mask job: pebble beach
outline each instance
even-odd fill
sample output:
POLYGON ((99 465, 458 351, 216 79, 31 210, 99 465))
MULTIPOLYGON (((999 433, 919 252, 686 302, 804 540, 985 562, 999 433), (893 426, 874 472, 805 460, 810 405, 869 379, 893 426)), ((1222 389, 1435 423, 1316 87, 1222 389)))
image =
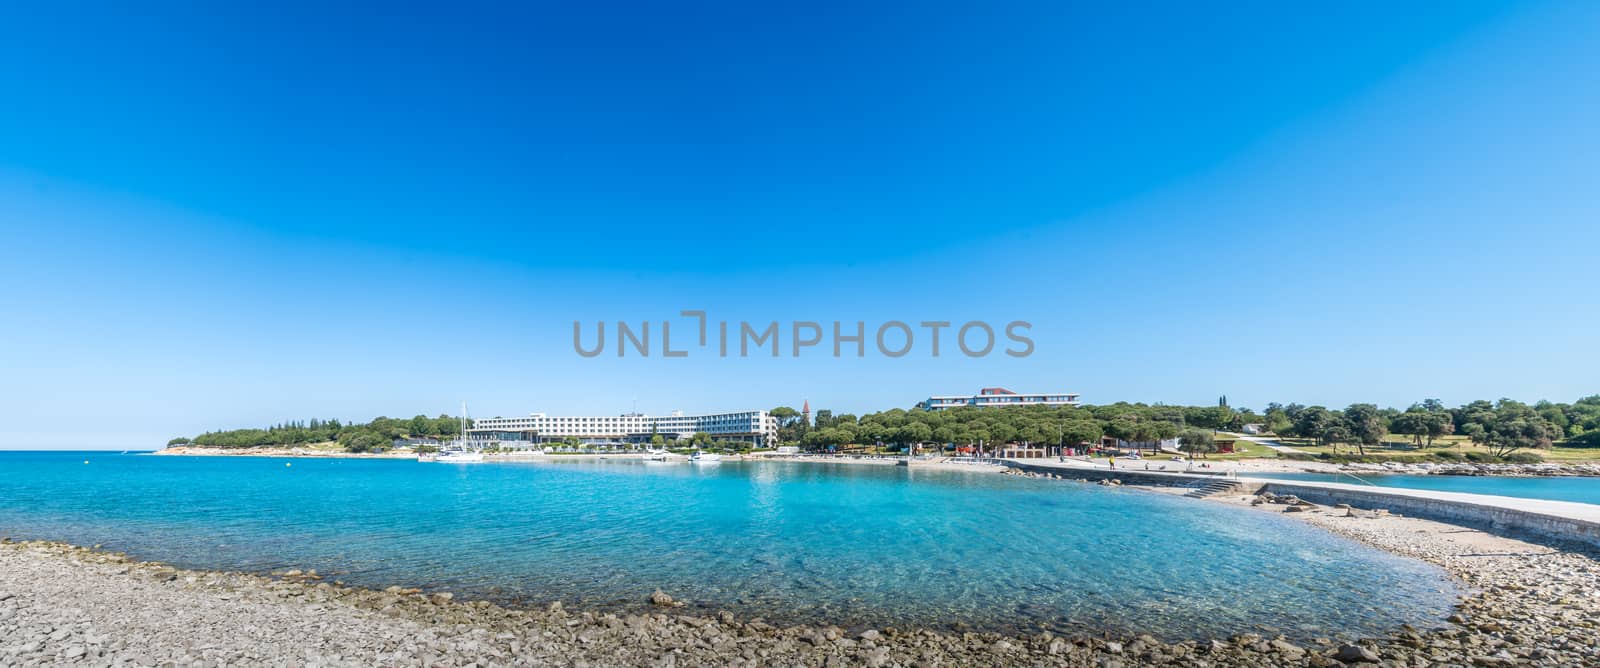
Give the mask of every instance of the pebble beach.
MULTIPOLYGON (((1112 637, 1094 633, 1018 636, 890 628, 862 629, 820 625, 777 627, 755 619, 685 608, 667 592, 640 592, 653 612, 634 614, 565 609, 559 604, 516 609, 397 587, 375 590, 347 587, 309 572, 290 571, 267 575, 183 570, 97 550, 49 542, 0 543, 0 665, 179 666, 260 665, 363 666, 377 665, 778 666, 1143 666, 1329 666, 1363 664, 1394 666, 1600 665, 1600 562, 1582 551, 1548 547, 1422 519, 1313 507, 1291 513, 1298 519, 1376 547, 1443 566, 1469 591, 1451 617, 1435 629, 1402 628, 1387 636, 1346 643, 1324 638, 1302 643, 1250 634, 1170 644, 1149 636, 1112 637)), ((1284 505, 1250 503, 1252 497, 1233 496, 1194 501, 1238 505, 1238 512, 1285 512, 1284 505)))

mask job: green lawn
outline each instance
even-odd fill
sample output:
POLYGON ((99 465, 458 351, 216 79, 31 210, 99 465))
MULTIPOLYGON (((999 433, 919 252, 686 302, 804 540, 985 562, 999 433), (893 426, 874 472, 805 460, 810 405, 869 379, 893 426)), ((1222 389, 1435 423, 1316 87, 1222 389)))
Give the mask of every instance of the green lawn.
MULTIPOLYGON (((1488 448, 1471 444, 1466 437, 1454 435, 1435 439, 1433 447, 1417 448, 1409 436, 1390 434, 1382 445, 1365 448, 1366 456, 1382 458, 1399 462, 1430 460, 1433 453, 1474 453, 1485 457, 1492 456, 1492 451, 1488 448)), ((1549 462, 1572 463, 1600 463, 1600 448, 1575 448, 1558 446, 1543 450, 1521 450, 1517 453, 1531 452, 1549 462)), ((1335 454, 1353 456, 1361 454, 1358 449, 1351 445, 1327 446, 1314 445, 1309 439, 1282 438, 1276 440, 1284 445, 1313 454, 1335 454)))

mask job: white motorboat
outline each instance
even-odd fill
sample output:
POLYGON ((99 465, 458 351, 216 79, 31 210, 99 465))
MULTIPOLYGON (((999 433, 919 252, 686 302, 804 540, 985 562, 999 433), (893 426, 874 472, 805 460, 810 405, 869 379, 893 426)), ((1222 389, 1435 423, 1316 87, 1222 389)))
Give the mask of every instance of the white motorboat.
POLYGON ((722 454, 708 453, 697 450, 694 454, 689 457, 689 461, 700 463, 716 463, 722 461, 722 454))
POLYGON ((650 449, 646 451, 644 458, 647 461, 666 461, 670 458, 671 454, 670 452, 664 449, 650 449))

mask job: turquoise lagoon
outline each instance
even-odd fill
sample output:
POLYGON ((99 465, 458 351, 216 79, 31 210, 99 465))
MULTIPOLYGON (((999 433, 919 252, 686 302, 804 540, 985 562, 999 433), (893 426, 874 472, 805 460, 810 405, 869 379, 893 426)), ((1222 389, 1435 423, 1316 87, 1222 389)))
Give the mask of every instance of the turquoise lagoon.
POLYGON ((1358 485, 1365 481, 1377 486, 1482 494, 1596 504, 1600 504, 1600 478, 1585 476, 1533 477, 1487 476, 1419 475, 1358 472, 1359 480, 1345 474, 1329 473, 1271 473, 1249 474, 1253 477, 1342 483, 1358 485))
POLYGON ((1403 623, 1432 626, 1448 614, 1457 592, 1444 572, 1426 564, 1393 556, 1284 518, 1155 493, 987 474, 817 463, 727 462, 717 465, 625 461, 447 464, 394 460, 180 457, 79 453, 0 452, 0 534, 94 545, 187 567, 261 572, 308 567, 350 584, 416 586, 511 604, 535 605, 552 600, 599 609, 636 610, 656 587, 701 609, 721 609, 779 624, 807 623, 1032 632, 1149 632, 1170 640, 1252 631, 1302 637, 1377 634, 1403 623))

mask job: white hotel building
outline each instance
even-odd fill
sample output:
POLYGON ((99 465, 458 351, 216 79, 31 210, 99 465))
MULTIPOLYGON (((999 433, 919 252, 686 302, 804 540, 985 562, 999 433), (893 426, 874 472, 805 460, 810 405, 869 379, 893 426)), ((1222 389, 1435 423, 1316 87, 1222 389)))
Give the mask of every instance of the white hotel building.
POLYGON ((981 388, 977 395, 956 395, 934 396, 917 404, 917 408, 930 411, 969 406, 974 407, 983 407, 1046 406, 1075 406, 1079 404, 1079 395, 1074 393, 1043 393, 1021 394, 999 387, 981 388))
POLYGON ((612 416, 551 416, 541 413, 509 418, 488 418, 475 420, 469 434, 472 441, 497 443, 502 447, 515 447, 560 442, 575 438, 581 443, 595 445, 648 444, 657 433, 668 441, 689 438, 699 431, 707 433, 717 440, 749 441, 755 447, 777 447, 777 419, 763 409, 702 415, 684 415, 680 410, 663 417, 635 413, 612 416))

